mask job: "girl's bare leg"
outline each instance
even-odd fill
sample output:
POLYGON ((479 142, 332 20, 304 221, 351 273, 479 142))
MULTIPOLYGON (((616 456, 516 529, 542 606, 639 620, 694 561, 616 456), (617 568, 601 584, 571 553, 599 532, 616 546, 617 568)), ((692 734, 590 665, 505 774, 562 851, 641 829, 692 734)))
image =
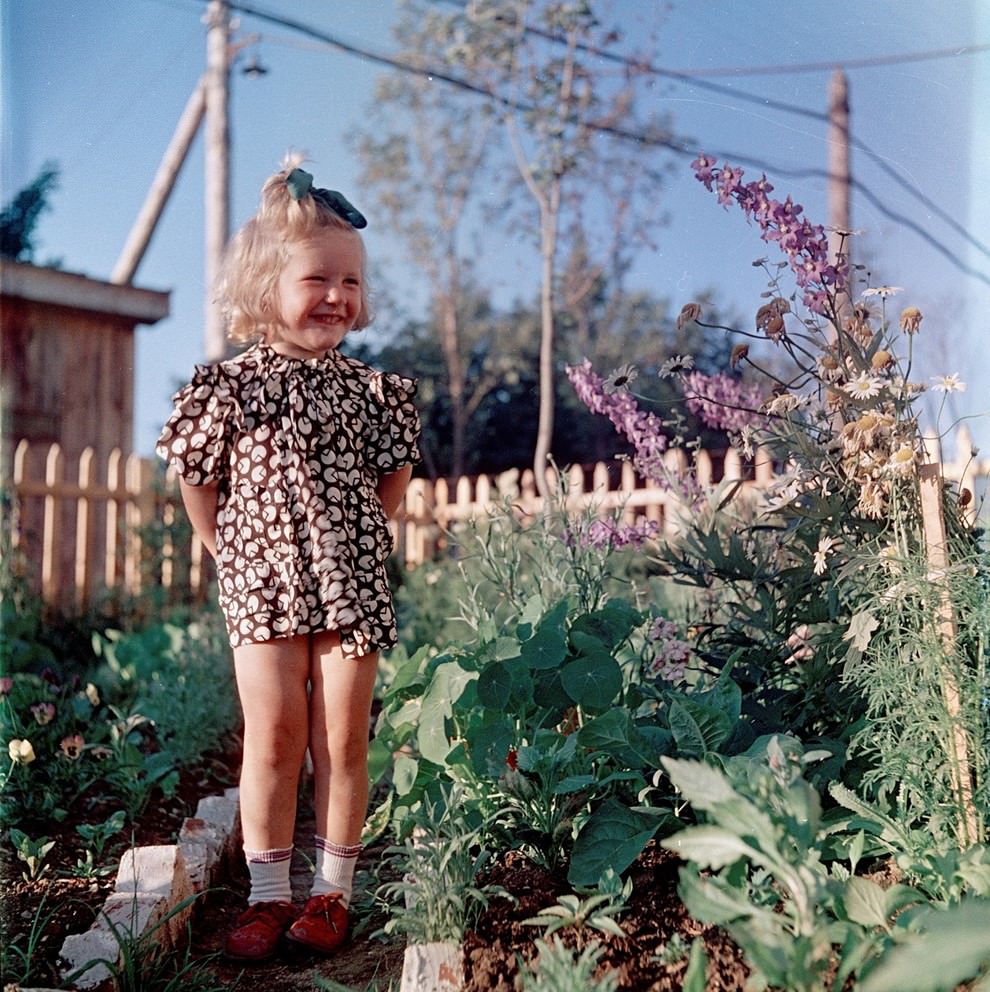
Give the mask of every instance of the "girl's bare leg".
POLYGON ((240 806, 245 849, 255 851, 292 847, 294 831, 298 782, 308 739, 308 716, 307 683, 309 676, 309 638, 304 635, 234 648, 234 668, 244 719, 244 752, 240 783, 240 806))
POLYGON ((314 768, 316 833, 340 845, 355 845, 359 843, 367 812, 369 786, 367 769, 369 722, 377 669, 377 652, 360 659, 343 658, 338 634, 333 630, 312 634, 311 661, 310 737, 309 744, 314 768))

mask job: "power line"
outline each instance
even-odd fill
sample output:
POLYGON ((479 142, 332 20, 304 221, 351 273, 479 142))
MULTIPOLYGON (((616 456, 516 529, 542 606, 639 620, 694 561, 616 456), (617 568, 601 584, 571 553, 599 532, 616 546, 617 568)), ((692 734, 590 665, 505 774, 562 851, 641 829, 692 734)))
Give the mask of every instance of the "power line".
MULTIPOLYGON (((346 41, 304 22, 265 10, 254 4, 232 0, 229 5, 231 10, 301 33, 340 51, 401 72, 444 82, 459 89, 495 102, 505 109, 520 112, 532 112, 534 107, 494 92, 448 72, 414 65, 400 58, 373 51, 355 43, 346 41)), ((990 277, 966 264, 958 255, 915 222, 885 206, 878 196, 860 181, 853 179, 851 184, 885 217, 911 230, 964 273, 990 285, 990 277)), ((598 123, 589 125, 591 129, 637 144, 664 148, 680 156, 693 158, 698 150, 671 136, 632 131, 612 125, 598 123)), ((753 157, 724 151, 714 151, 716 157, 756 168, 766 173, 793 178, 828 178, 827 173, 819 169, 794 170, 774 165, 753 157)), ((867 152, 900 183, 910 190, 910 185, 885 164, 875 152, 862 145, 867 152)), ((946 218, 960 233, 986 253, 985 248, 954 221, 946 218)), ((560 41, 550 33, 533 30, 553 41, 560 41)), ((683 80, 695 86, 699 81, 685 75, 683 80)), ((803 108, 795 108, 804 113, 825 117, 803 108)), ((674 70, 657 70, 658 74, 670 75, 674 70)), ((589 53, 596 54, 600 51, 587 46, 589 53)), ((601 52, 609 57, 622 58, 612 53, 601 52)))
MULTIPOLYGON (((852 60, 769 66, 748 69, 744 67, 730 69, 690 70, 667 69, 642 60, 584 43, 577 43, 576 48, 588 54, 621 65, 626 69, 642 72, 731 98, 828 124, 828 113, 773 99, 700 78, 707 75, 749 75, 830 70, 923 61, 990 50, 990 45, 958 46, 954 48, 852 60)), ((885 158, 856 136, 850 135, 850 144, 865 154, 898 184, 985 256, 990 257, 990 250, 953 218, 888 164, 885 158)), ((556 44, 566 44, 568 40, 559 34, 526 24, 524 32, 556 44)), ((430 0, 465 10, 464 0, 430 0)), ((860 185, 862 190, 874 204, 878 202, 874 194, 860 185)), ((917 225, 908 224, 914 229, 918 230, 917 225)))
POLYGON ((677 70, 682 76, 746 76, 803 73, 830 71, 838 68, 845 69, 868 68, 942 59, 950 57, 979 54, 990 50, 989 44, 957 46, 950 48, 856 59, 841 59, 823 62, 796 63, 749 67, 735 67, 677 70))

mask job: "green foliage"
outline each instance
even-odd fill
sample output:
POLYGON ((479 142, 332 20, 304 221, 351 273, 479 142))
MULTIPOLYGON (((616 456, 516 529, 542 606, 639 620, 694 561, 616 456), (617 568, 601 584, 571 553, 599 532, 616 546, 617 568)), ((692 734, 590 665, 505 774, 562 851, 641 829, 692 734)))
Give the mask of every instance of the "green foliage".
POLYGON ((537 916, 524 920, 523 924, 543 927, 544 939, 563 927, 571 927, 580 932, 585 928, 612 934, 621 938, 625 934, 614 918, 626 910, 633 887, 631 878, 624 883, 613 869, 609 868, 600 881, 597 890, 586 894, 569 893, 559 897, 556 904, 540 910, 537 916))
POLYGON ((22 262, 33 262, 35 250, 35 228, 42 213, 49 208, 49 197, 58 188, 59 168, 53 163, 46 163, 35 179, 26 187, 18 192, 14 197, 0 212, 0 256, 22 262))
POLYGON ((93 648, 102 665, 98 672, 126 708, 139 711, 156 726, 162 744, 180 765, 188 765, 217 746, 238 725, 239 713, 227 638, 218 614, 207 611, 199 619, 182 626, 172 623, 158 624, 130 633, 112 630, 94 636, 93 648), (203 692, 203 685, 211 685, 211 692, 203 692))
POLYGON ((192 950, 191 933, 184 940, 185 949, 180 951, 172 945, 168 930, 173 919, 190 908, 199 896, 191 896, 179 903, 154 926, 136 937, 126 925, 105 918, 117 947, 116 961, 104 958, 91 960, 67 977, 69 982, 77 982, 93 969, 102 966, 108 970, 113 987, 121 992, 220 992, 229 987, 216 976, 212 966, 219 955, 196 957, 192 950))
POLYGON ((392 771, 391 815, 401 835, 408 812, 426 797, 436 801, 438 781, 453 780, 496 848, 517 847, 552 869, 565 866, 572 885, 593 887, 608 868, 624 872, 652 837, 676 825, 671 800, 657 774, 662 754, 699 755, 742 750, 751 739, 742 720, 742 695, 725 668, 716 680, 697 673, 678 686, 658 675, 654 652, 674 642, 655 640, 677 626, 636 608, 609 590, 622 587, 612 573, 613 559, 588 541, 585 517, 564 512, 564 494, 540 519, 524 529, 508 508, 481 529, 468 531, 462 566, 477 578, 461 616, 473 636, 439 654, 425 649, 398 661, 383 690, 383 706, 371 752, 373 777, 392 771))
POLYGON ((990 713, 987 703, 990 655, 990 557, 967 535, 959 535, 953 541, 952 562, 936 582, 931 581, 931 569, 922 555, 909 551, 907 541, 891 546, 872 565, 870 590, 860 598, 857 617, 869 618, 869 629, 855 657, 844 667, 845 682, 859 690, 866 702, 866 722, 853 739, 851 748, 870 762, 858 790, 879 807, 891 811, 904 831, 917 826, 928 838, 926 845, 944 853, 954 845, 963 848, 984 838, 990 813, 990 713), (956 745, 966 742, 968 795, 960 792, 956 745), (910 671, 911 692, 904 692, 904 672, 910 671), (945 627, 946 609, 952 618, 951 635, 945 627))
POLYGON ((15 984, 19 987, 27 987, 33 983, 37 974, 34 968, 42 956, 35 954, 55 914, 55 908, 48 909, 48 897, 47 892, 40 900, 31 920, 31 924, 23 944, 7 939, 0 942, 0 974, 7 983, 15 984))
POLYGON ((386 934, 403 934, 408 943, 459 942, 487 904, 490 893, 479 888, 476 881, 478 874, 488 859, 488 852, 481 846, 483 833, 480 827, 471 828, 461 806, 459 792, 445 792, 437 802, 424 801, 410 817, 411 832, 402 844, 388 847, 384 863, 399 875, 399 880, 381 886, 376 896, 385 904, 390 917, 384 928, 386 934))
POLYGON ((613 992, 618 986, 618 974, 610 970, 599 976, 599 962, 603 950, 600 945, 594 942, 588 944, 579 952, 566 946, 557 935, 550 941, 538 940, 535 946, 537 954, 523 973, 522 988, 525 992, 613 992))
MULTIPOLYGON (((826 836, 830 831, 857 829, 860 821, 825 827, 819 797, 802 775, 805 766, 822 755, 804 752, 796 741, 775 737, 759 742, 746 754, 722 760, 721 765, 665 758, 664 764, 672 781, 704 821, 661 842, 689 862, 681 871, 679 892, 694 918, 723 926, 743 949, 750 965, 766 984, 800 992, 843 988, 846 981, 863 981, 862 988, 905 988, 897 982, 885 986, 876 975, 893 973, 907 959, 916 967, 910 988, 930 990, 953 987, 940 963, 922 960, 909 949, 927 944, 930 926, 941 937, 947 932, 946 917, 927 906, 924 892, 901 883, 884 888, 868 877, 851 873, 838 864, 827 865, 824 856, 826 836)), ((972 978, 986 957, 969 949, 969 926, 983 914, 985 902, 967 899, 959 918, 966 921, 951 941, 960 957, 954 975, 972 978)), ((850 859, 853 873, 863 850, 863 832, 851 836, 850 859)), ((973 890, 985 894, 986 881, 980 871, 972 870, 973 890)), ((973 859, 982 865, 985 851, 973 859)))
POLYGON ((19 860, 25 862, 27 869, 23 876, 26 880, 36 880, 49 869, 45 864, 45 859, 56 843, 47 837, 32 839, 22 831, 12 828, 9 833, 12 844, 19 860))

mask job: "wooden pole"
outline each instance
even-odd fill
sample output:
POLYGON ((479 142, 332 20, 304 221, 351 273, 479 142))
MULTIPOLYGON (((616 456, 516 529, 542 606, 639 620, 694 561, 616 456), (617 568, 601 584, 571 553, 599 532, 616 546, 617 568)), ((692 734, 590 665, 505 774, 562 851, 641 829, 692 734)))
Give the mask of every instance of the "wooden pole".
MULTIPOLYGON (((849 140, 850 132, 850 111, 848 81, 843 69, 836 69, 831 77, 828 94, 828 173, 827 200, 829 252, 830 259, 834 264, 842 253, 848 263, 850 259, 850 240, 848 235, 844 237, 838 232, 848 232, 851 228, 851 177, 849 140)), ((848 305, 849 296, 846 292, 841 302, 844 307, 848 305)))
MULTIPOLYGON (((980 840, 977 814, 973 799, 968 737, 960 721, 961 705, 958 682, 949 665, 944 664, 942 679, 943 698, 951 724, 951 733, 948 749, 951 782, 961 818, 956 826, 959 846, 962 851, 980 840)), ((942 476, 940 463, 928 463, 920 467, 920 491, 923 529, 929 566, 934 576, 944 576, 949 563, 942 497, 942 476)), ((948 590, 943 583, 939 594, 935 620, 937 634, 945 657, 950 660, 955 654, 957 633, 954 614, 948 590)))
POLYGON ((229 233, 229 160, 230 145, 229 124, 230 11, 227 0, 210 0, 207 12, 207 60, 205 109, 206 113, 205 236, 205 318, 204 353, 208 361, 216 361, 224 356, 226 348, 223 316, 215 300, 215 289, 229 233))
POLYGON ((147 249, 159 220, 204 117, 206 85, 204 76, 199 82, 188 100, 138 216, 133 226, 111 276, 111 283, 123 285, 130 284, 147 249))

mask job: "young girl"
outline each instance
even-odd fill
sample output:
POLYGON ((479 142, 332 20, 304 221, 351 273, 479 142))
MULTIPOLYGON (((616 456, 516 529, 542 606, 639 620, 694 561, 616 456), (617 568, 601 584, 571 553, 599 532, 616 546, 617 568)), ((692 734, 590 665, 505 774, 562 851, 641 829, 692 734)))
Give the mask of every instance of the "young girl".
POLYGON ((225 942, 228 957, 260 961, 272 955, 282 935, 296 944, 327 954, 342 942, 368 798, 367 752, 369 723, 378 652, 396 643, 395 617, 384 565, 393 545, 387 520, 399 506, 418 455, 419 418, 412 403, 414 380, 378 372, 336 350, 348 331, 370 324, 364 244, 357 230, 367 222, 339 193, 312 187, 312 177, 291 160, 263 186, 259 211, 230 242, 220 289, 231 341, 256 343, 238 356, 216 365, 197 367, 191 383, 180 390, 156 450, 177 467, 184 504, 193 527, 216 561, 220 604, 226 619, 244 722, 244 749, 240 785, 241 822, 250 883, 248 907, 225 942), (311 896, 300 911, 292 905, 289 875, 300 770, 308 747, 315 782, 316 872, 311 896))

